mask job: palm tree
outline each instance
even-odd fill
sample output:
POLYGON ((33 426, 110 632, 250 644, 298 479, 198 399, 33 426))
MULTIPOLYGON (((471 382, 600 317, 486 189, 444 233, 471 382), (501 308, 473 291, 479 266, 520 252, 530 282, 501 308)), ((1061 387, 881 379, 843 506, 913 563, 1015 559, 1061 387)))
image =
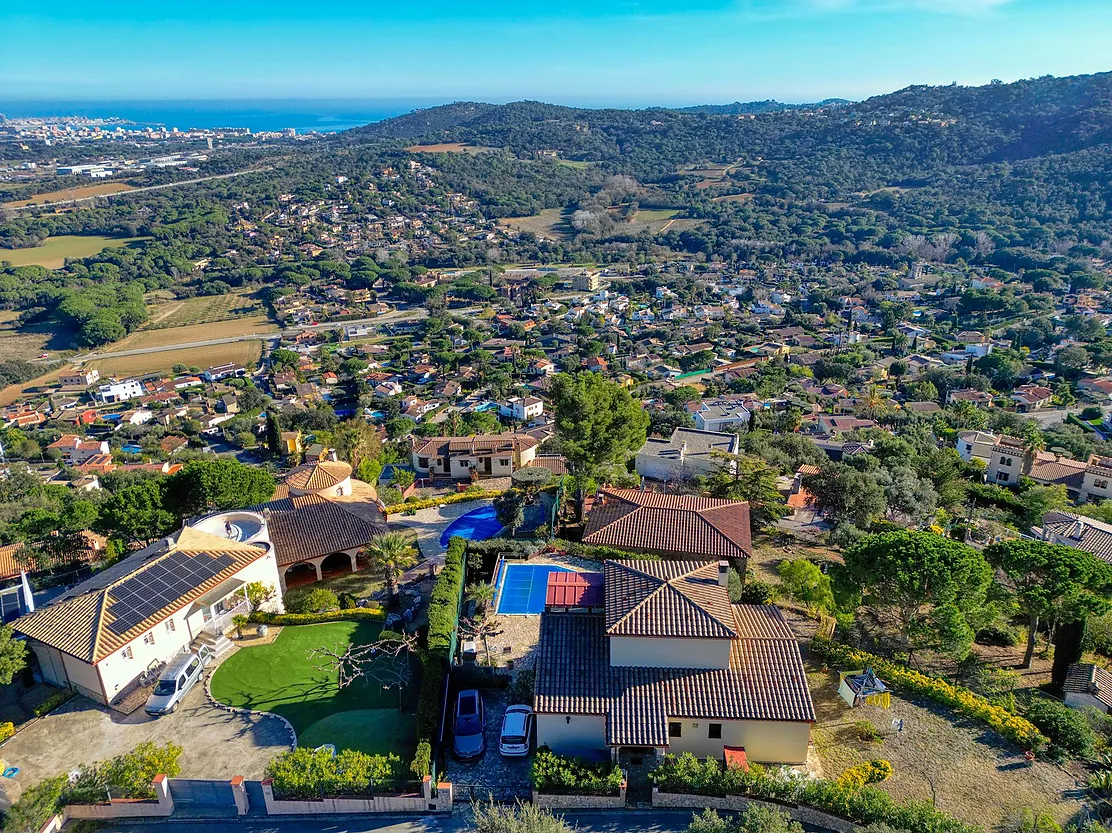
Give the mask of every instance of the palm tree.
POLYGON ((862 416, 875 420, 888 411, 888 404, 876 384, 871 384, 868 389, 866 396, 863 400, 859 410, 862 416))
POLYGON ((363 553, 369 560, 373 569, 381 571, 386 581, 388 596, 391 601, 397 596, 397 581, 405 571, 417 563, 417 553, 410 536, 400 532, 387 532, 372 539, 370 543, 364 548, 363 553))
POLYGON ((486 613, 495 596, 495 589, 494 585, 488 582, 481 582, 470 585, 466 591, 466 598, 470 601, 475 604, 477 614, 484 617, 486 613))

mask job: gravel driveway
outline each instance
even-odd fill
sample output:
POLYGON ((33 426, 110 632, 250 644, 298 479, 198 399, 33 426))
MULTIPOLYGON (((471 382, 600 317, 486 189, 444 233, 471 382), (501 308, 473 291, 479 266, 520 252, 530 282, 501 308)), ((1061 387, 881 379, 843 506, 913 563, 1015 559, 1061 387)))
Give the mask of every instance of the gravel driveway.
POLYGON ((228 779, 240 774, 251 780, 261 778, 266 765, 276 754, 289 748, 289 735, 282 721, 267 717, 235 714, 212 707, 206 699, 202 683, 192 689, 174 714, 153 720, 140 709, 127 717, 79 696, 47 716, 28 725, 0 748, 0 756, 7 765, 21 768, 15 780, 0 779, 0 808, 8 806, 24 789, 47 777, 73 770, 81 764, 108 759, 147 740, 160 744, 172 740, 185 748, 181 760, 181 778, 228 779))

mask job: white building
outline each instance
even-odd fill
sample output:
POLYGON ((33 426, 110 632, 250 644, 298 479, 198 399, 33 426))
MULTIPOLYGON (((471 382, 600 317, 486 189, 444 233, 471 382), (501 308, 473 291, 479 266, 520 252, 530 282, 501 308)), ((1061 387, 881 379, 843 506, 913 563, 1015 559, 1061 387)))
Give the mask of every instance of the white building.
POLYGON ((234 616, 249 612, 245 586, 256 581, 274 590, 274 599, 265 605, 268 610, 281 611, 280 583, 275 555, 265 517, 244 510, 211 515, 139 551, 62 594, 53 603, 17 620, 13 627, 27 638, 48 683, 75 690, 102 704, 114 703, 134 689, 141 673, 204 643, 219 651, 234 616))
POLYGON ((725 397, 716 399, 709 399, 701 401, 693 416, 697 428, 706 431, 714 431, 721 432, 733 426, 740 426, 747 427, 750 421, 751 413, 745 406, 740 398, 725 397))
POLYGON ((683 428, 675 428, 670 438, 649 438, 637 453, 635 462, 637 474, 645 478, 658 481, 682 480, 711 474, 726 463, 719 454, 737 454, 739 447, 739 438, 737 434, 706 431, 683 428))
POLYGON ((536 397, 527 396, 523 397, 513 397, 499 404, 499 414, 504 417, 511 418, 520 422, 530 422, 540 417, 544 413, 543 400, 536 397))
POLYGON ((114 382, 98 386, 98 396, 103 403, 109 404, 123 402, 145 395, 146 391, 141 383, 136 380, 127 380, 120 382, 114 382))

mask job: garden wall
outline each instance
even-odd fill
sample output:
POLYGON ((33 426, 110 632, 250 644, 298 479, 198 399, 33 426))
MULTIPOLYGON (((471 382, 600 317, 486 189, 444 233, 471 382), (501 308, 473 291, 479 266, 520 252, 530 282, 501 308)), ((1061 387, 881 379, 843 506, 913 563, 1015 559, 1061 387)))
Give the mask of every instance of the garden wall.
POLYGON ((64 821, 75 819, 102 819, 166 817, 174 812, 174 801, 169 789, 168 778, 164 775, 157 775, 152 783, 156 796, 155 800, 113 799, 107 803, 90 805, 78 804, 66 805, 63 814, 64 821))
POLYGON ((453 798, 453 788, 451 783, 438 783, 435 796, 431 779, 427 775, 422 782, 422 791, 420 795, 399 796, 376 796, 372 798, 327 798, 319 800, 285 800, 275 798, 271 782, 267 779, 261 783, 267 815, 291 815, 416 812, 420 813, 437 812, 451 813, 453 798))
POLYGON ((680 808, 698 810, 705 808, 738 812, 753 804, 786 813, 793 819, 805 824, 842 833, 852 833, 858 829, 857 825, 845 819, 826 813, 805 805, 787 805, 753 799, 743 796, 726 796, 722 797, 660 792, 655 786, 652 792, 652 806, 663 808, 680 808))
POLYGON ((535 806, 553 810, 620 810, 625 808, 626 798, 626 783, 624 780, 618 795, 614 796, 571 795, 565 794, 539 793, 535 788, 532 792, 532 801, 535 806))

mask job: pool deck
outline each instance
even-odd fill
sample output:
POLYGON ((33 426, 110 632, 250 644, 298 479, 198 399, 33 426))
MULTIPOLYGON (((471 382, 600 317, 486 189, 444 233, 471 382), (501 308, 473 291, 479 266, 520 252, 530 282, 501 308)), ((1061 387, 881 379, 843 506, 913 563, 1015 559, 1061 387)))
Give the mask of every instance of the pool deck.
POLYGON ((480 507, 493 504, 490 499, 478 499, 473 501, 467 501, 419 510, 411 516, 399 513, 388 516, 388 525, 392 528, 408 528, 416 531, 418 545, 424 557, 431 559, 439 557, 441 561, 446 550, 440 543, 440 537, 450 524, 463 515, 480 507))

